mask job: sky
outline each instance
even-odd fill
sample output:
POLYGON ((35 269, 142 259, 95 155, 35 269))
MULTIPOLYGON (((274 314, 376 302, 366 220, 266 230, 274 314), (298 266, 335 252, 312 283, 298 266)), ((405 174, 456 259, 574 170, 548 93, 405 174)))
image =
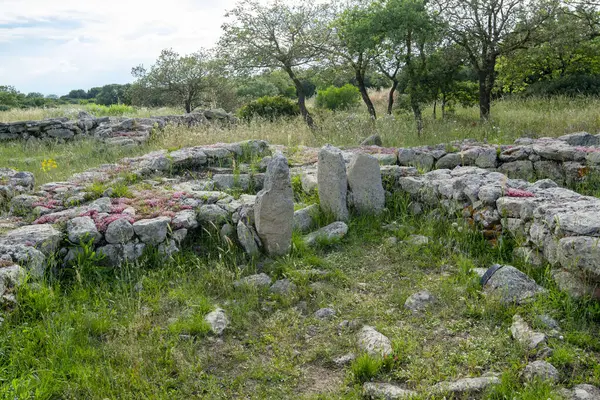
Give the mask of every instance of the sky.
POLYGON ((126 83, 132 81, 131 68, 140 64, 151 65, 162 49, 172 48, 181 54, 193 53, 202 47, 209 48, 216 43, 221 33, 220 27, 225 20, 224 13, 235 5, 235 0, 0 0, 0 85, 11 85, 21 92, 40 92, 46 95, 50 94, 63 95, 74 89, 86 89, 112 83, 126 83))

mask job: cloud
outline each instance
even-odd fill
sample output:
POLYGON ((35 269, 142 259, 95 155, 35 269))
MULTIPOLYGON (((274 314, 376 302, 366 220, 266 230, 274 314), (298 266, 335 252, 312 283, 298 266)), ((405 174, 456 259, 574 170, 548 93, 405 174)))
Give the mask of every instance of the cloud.
POLYGON ((63 0, 59 1, 37 0, 2 0, 2 12, 0 16, 0 84, 12 85, 22 92, 38 91, 45 93, 66 94, 70 89, 87 88, 110 83, 125 83, 132 80, 130 73, 132 67, 142 63, 149 66, 164 48, 172 48, 182 54, 192 53, 202 47, 212 47, 221 35, 220 27, 224 20, 225 11, 235 6, 235 0, 171 0, 167 2, 142 0, 63 0))

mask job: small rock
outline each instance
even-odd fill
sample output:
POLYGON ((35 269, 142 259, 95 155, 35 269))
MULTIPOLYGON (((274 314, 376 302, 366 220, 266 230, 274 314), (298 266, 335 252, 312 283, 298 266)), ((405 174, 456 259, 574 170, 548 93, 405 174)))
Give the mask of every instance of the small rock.
POLYGON ((394 237, 388 237, 390 238, 386 238, 385 241, 386 245, 390 246, 394 246, 397 245, 398 242, 398 238, 394 237))
POLYGON ((100 240, 101 236, 93 220, 90 217, 86 216, 84 217, 77 217, 72 219, 67 222, 67 227, 68 237, 71 242, 75 244, 79 244, 82 242, 89 241, 91 240, 94 244, 100 240))
POLYGON ((336 311, 334 309, 330 308, 324 308, 317 310, 314 314, 315 318, 322 320, 332 319, 336 315, 336 311))
POLYGON ((390 339, 370 326, 364 326, 358 334, 358 347, 364 351, 371 355, 384 356, 391 355, 393 351, 390 339))
POLYGON ((487 275, 492 275, 481 279, 488 279, 483 282, 484 288, 484 292, 500 296, 501 303, 514 303, 521 304, 538 294, 546 291, 541 287, 532 279, 525 274, 514 267, 506 265, 502 266, 496 265, 491 267, 487 275))
POLYGON ((109 224, 106 231, 105 236, 106 241, 111 244, 124 244, 130 241, 134 234, 134 230, 132 225, 125 217, 120 219, 116 220, 109 224))
POLYGON ((147 244, 156 245, 162 243, 166 238, 168 231, 169 224, 172 218, 167 217, 158 217, 158 218, 139 220, 133 224, 134 231, 141 241, 147 244))
POLYGON ((337 357, 333 359, 333 362, 336 366, 341 368, 349 364, 356 359, 356 355, 353 353, 350 353, 337 357))
POLYGON ((217 308, 216 310, 210 313, 205 316, 205 320, 210 326, 213 333, 218 336, 222 335, 224 331, 227 327, 229 325, 229 321, 223 309, 217 308))
POLYGON ((412 391, 403 389, 398 386, 387 383, 368 382, 363 385, 363 394, 366 398, 375 399, 395 400, 396 399, 410 399, 418 393, 412 391))
POLYGON ((537 348, 541 345, 546 343, 547 338, 545 334, 538 332, 533 331, 527 324, 519 314, 513 316, 513 323, 511 327, 511 331, 513 338, 528 350, 533 350, 537 348))
POLYGON ((294 283, 287 279, 277 280, 270 288, 271 293, 282 295, 286 295, 291 293, 296 290, 296 286, 294 283))
POLYGON ((316 203, 312 205, 301 209, 294 212, 293 223, 293 228, 301 232, 308 232, 312 228, 315 223, 315 217, 319 212, 319 207, 316 203))
POLYGON ((573 387, 571 390, 567 389, 563 389, 559 392, 565 397, 566 400, 596 400, 600 399, 600 389, 594 386, 587 384, 581 384, 573 387))
POLYGON ((415 246, 424 246, 428 244, 429 242, 429 238, 425 236, 421 235, 410 235, 405 241, 407 244, 415 246))
POLYGON ((407 298, 405 302, 404 307, 415 312, 424 310, 427 306, 435 301, 435 297, 427 290, 423 290, 413 294, 407 298))
POLYGON ((329 241, 342 238, 346 235, 348 230, 348 226, 343 222, 334 222, 306 236, 304 240, 307 245, 311 246, 316 244, 318 240, 322 240, 329 241))
POLYGON ((548 315, 547 314, 537 315, 536 319, 538 322, 548 328, 559 331, 560 327, 557 321, 548 315))
POLYGON ((435 393, 450 393, 454 394, 477 393, 483 391, 489 387, 500 383, 500 378, 493 376, 488 377, 466 378, 451 382, 441 382, 432 386, 431 391, 435 393))
POLYGON ((528 381, 532 381, 536 379, 542 380, 546 380, 556 382, 559 380, 559 373, 557 369, 551 364, 545 361, 538 360, 528 364, 524 370, 523 375, 524 379, 528 381))
POLYGON ((258 288, 265 288, 271 286, 271 279, 268 275, 264 273, 259 274, 251 275, 241 279, 234 282, 234 287, 238 287, 246 285, 258 288))

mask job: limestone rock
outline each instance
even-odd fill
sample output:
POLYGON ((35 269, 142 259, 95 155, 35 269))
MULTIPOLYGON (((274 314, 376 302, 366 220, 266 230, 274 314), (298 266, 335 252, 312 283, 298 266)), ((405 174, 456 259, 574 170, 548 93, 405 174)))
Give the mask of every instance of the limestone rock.
POLYGON ((198 214, 198 221, 202 223, 221 225, 225 224, 230 217, 230 213, 222 208, 215 204, 208 204, 200 207, 198 214))
POLYGON ((562 394, 566 400, 596 400, 600 399, 600 389, 594 386, 587 384, 581 384, 574 386, 571 390, 567 389, 560 390, 562 394))
POLYGON ((325 320, 334 318, 336 314, 335 310, 331 308, 321 308, 314 313, 315 318, 322 320, 325 320))
POLYGON ((354 207, 359 213, 368 214, 378 214, 382 212, 385 206, 385 193, 383 188, 379 164, 376 158, 364 153, 356 153, 352 158, 348 167, 347 180, 352 194, 354 207))
POLYGON ((229 326, 229 321, 223 309, 217 308, 216 310, 211 312, 205 316, 205 320, 210 326, 212 333, 218 336, 221 336, 226 328, 229 326))
POLYGON ((77 217, 72 219, 67 222, 67 230, 69 241, 75 244, 79 244, 86 241, 91 241, 96 244, 102 237, 97 228, 93 220, 90 217, 86 216, 84 217, 77 217))
POLYGON ((546 291, 541 287, 532 279, 517 269, 511 266, 500 266, 496 265, 488 270, 491 275, 486 281, 482 282, 484 286, 484 292, 498 296, 503 303, 515 303, 520 304, 528 300, 536 295, 546 291))
POLYGON ((237 234, 238 240, 246 253, 252 257, 257 256, 260 252, 260 247, 261 243, 259 238, 252 226, 248 226, 240 219, 237 226, 237 234))
POLYGON ((198 222, 196 218, 196 213, 192 210, 184 210, 176 213, 172 220, 172 224, 174 228, 178 229, 182 228, 189 229, 194 229, 198 227, 198 222))
POLYGON ((537 348, 541 345, 545 343, 547 339, 545 334, 538 332, 533 331, 523 319, 519 314, 513 316, 513 323, 511 327, 511 333, 514 339, 518 342, 524 347, 529 350, 533 350, 537 348))
POLYGON ((321 240, 327 241, 338 240, 342 238, 346 235, 348 230, 348 226, 343 222, 334 222, 306 236, 304 240, 307 245, 311 246, 317 244, 318 241, 321 240))
POLYGON ((436 384, 431 387, 431 391, 435 393, 450 393, 458 395, 469 393, 479 393, 485 390, 489 387, 500 383, 500 378, 493 376, 488 377, 466 378, 450 382, 441 382, 436 384))
POLYGON ((128 242, 132 239, 134 234, 134 230, 132 225, 126 218, 122 218, 116 220, 109 224, 106 230, 105 234, 105 238, 108 243, 113 244, 124 244, 128 242))
POLYGON ((318 168, 317 175, 319 195, 321 209, 327 213, 331 213, 337 221, 347 221, 349 217, 347 206, 347 189, 348 185, 347 180, 345 163, 341 151, 333 146, 327 145, 320 150, 318 156, 318 168))
POLYGON ((428 290, 424 290, 413 294, 409 296, 405 302, 404 307, 414 312, 422 311, 431 303, 435 302, 435 298, 428 290))
POLYGON ((542 380, 546 380, 556 382, 559 380, 559 373, 557 369, 551 364, 545 361, 541 360, 537 360, 532 362, 527 365, 523 372, 523 376, 525 380, 530 381, 537 379, 542 380))
POLYGON ((356 359, 356 355, 353 353, 350 353, 337 357, 332 360, 333 362, 336 366, 341 368, 349 364, 356 359))
POLYGON ((32 225, 24 226, 8 232, 3 235, 0 235, 0 245, 21 245, 32 246, 39 250, 46 255, 50 255, 58 250, 62 237, 62 233, 49 224, 42 224, 40 225, 32 225))
POLYGON ((390 339, 370 326, 365 326, 358 332, 358 339, 357 343, 359 348, 364 351, 373 356, 386 356, 391 355, 393 351, 390 339))
POLYGON ((405 243, 406 243, 413 246, 424 246, 428 244, 429 242, 429 238, 425 236, 421 235, 409 235, 405 241, 405 243))
POLYGON ((256 229, 266 253, 272 256, 280 256, 288 253, 291 243, 293 224, 294 208, 293 195, 287 159, 281 153, 277 153, 269 163, 267 170, 263 189, 257 194, 254 212, 256 229))
POLYGON ((241 279, 234 282, 234 287, 240 287, 246 285, 258 288, 263 288, 270 287, 272 280, 268 275, 264 273, 259 274, 251 275, 241 279))
POLYGON ((127 262, 133 262, 141 257, 145 248, 145 243, 128 243, 126 244, 110 244, 98 248, 97 253, 105 256, 104 263, 111 266, 118 266, 127 262))
POLYGON ((312 228, 315 223, 315 218, 319 212, 319 207, 316 203, 307 207, 301 209, 294 212, 293 223, 293 229, 297 230, 301 232, 308 232, 312 228))
POLYGON ((418 394, 416 392, 400 388, 401 387, 388 383, 366 382, 363 386, 363 394, 367 399, 380 400, 392 400, 409 399, 418 394))
POLYGON ((280 295, 286 295, 290 294, 294 291, 296 290, 296 285, 294 283, 287 279, 283 279, 275 282, 270 288, 271 293, 277 294, 280 295))
POLYGON ((171 217, 158 217, 153 219, 139 220, 133 224, 133 229, 142 242, 152 245, 157 245, 163 242, 166 238, 170 221, 171 221, 171 217))

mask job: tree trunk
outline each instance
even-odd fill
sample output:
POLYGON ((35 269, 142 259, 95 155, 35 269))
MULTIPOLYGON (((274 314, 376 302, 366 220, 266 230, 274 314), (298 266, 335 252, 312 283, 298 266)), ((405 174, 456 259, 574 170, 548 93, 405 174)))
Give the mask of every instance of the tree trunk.
POLYGON ((191 102, 189 100, 185 100, 185 104, 184 105, 186 112, 186 113, 190 113, 192 111, 191 108, 191 102))
POLYGON ((445 120, 446 118, 446 93, 444 92, 443 91, 442 96, 441 110, 442 112, 442 119, 445 120))
POLYGON ((306 107, 305 101, 306 97, 304 91, 301 81, 297 78, 291 67, 285 67, 284 69, 292 80, 295 86, 297 94, 298 100, 298 104, 300 112, 308 126, 312 129, 317 128, 311 115, 306 107))
POLYGON ((399 83, 397 80, 393 80, 393 84, 391 89, 390 90, 388 98, 388 102, 387 113, 388 115, 392 115, 394 100, 394 95, 399 83))
POLYGON ((481 121, 484 122, 488 121, 490 117, 492 92, 495 81, 495 57, 491 57, 493 58, 487 61, 481 71, 479 71, 479 95, 480 117, 481 121))
POLYGON ((417 127, 417 131, 419 138, 421 135, 423 130, 423 126, 422 113, 419 102, 411 98, 411 105, 415 119, 417 127))
POLYGON ((372 102, 368 94, 365 84, 364 76, 364 72, 360 66, 355 67, 355 72, 356 78, 361 95, 363 100, 366 105, 370 115, 371 115, 372 119, 376 119, 376 111, 372 102))
POLYGON ((435 120, 437 119, 437 97, 434 101, 433 107, 433 111, 432 115, 434 121, 435 120))

